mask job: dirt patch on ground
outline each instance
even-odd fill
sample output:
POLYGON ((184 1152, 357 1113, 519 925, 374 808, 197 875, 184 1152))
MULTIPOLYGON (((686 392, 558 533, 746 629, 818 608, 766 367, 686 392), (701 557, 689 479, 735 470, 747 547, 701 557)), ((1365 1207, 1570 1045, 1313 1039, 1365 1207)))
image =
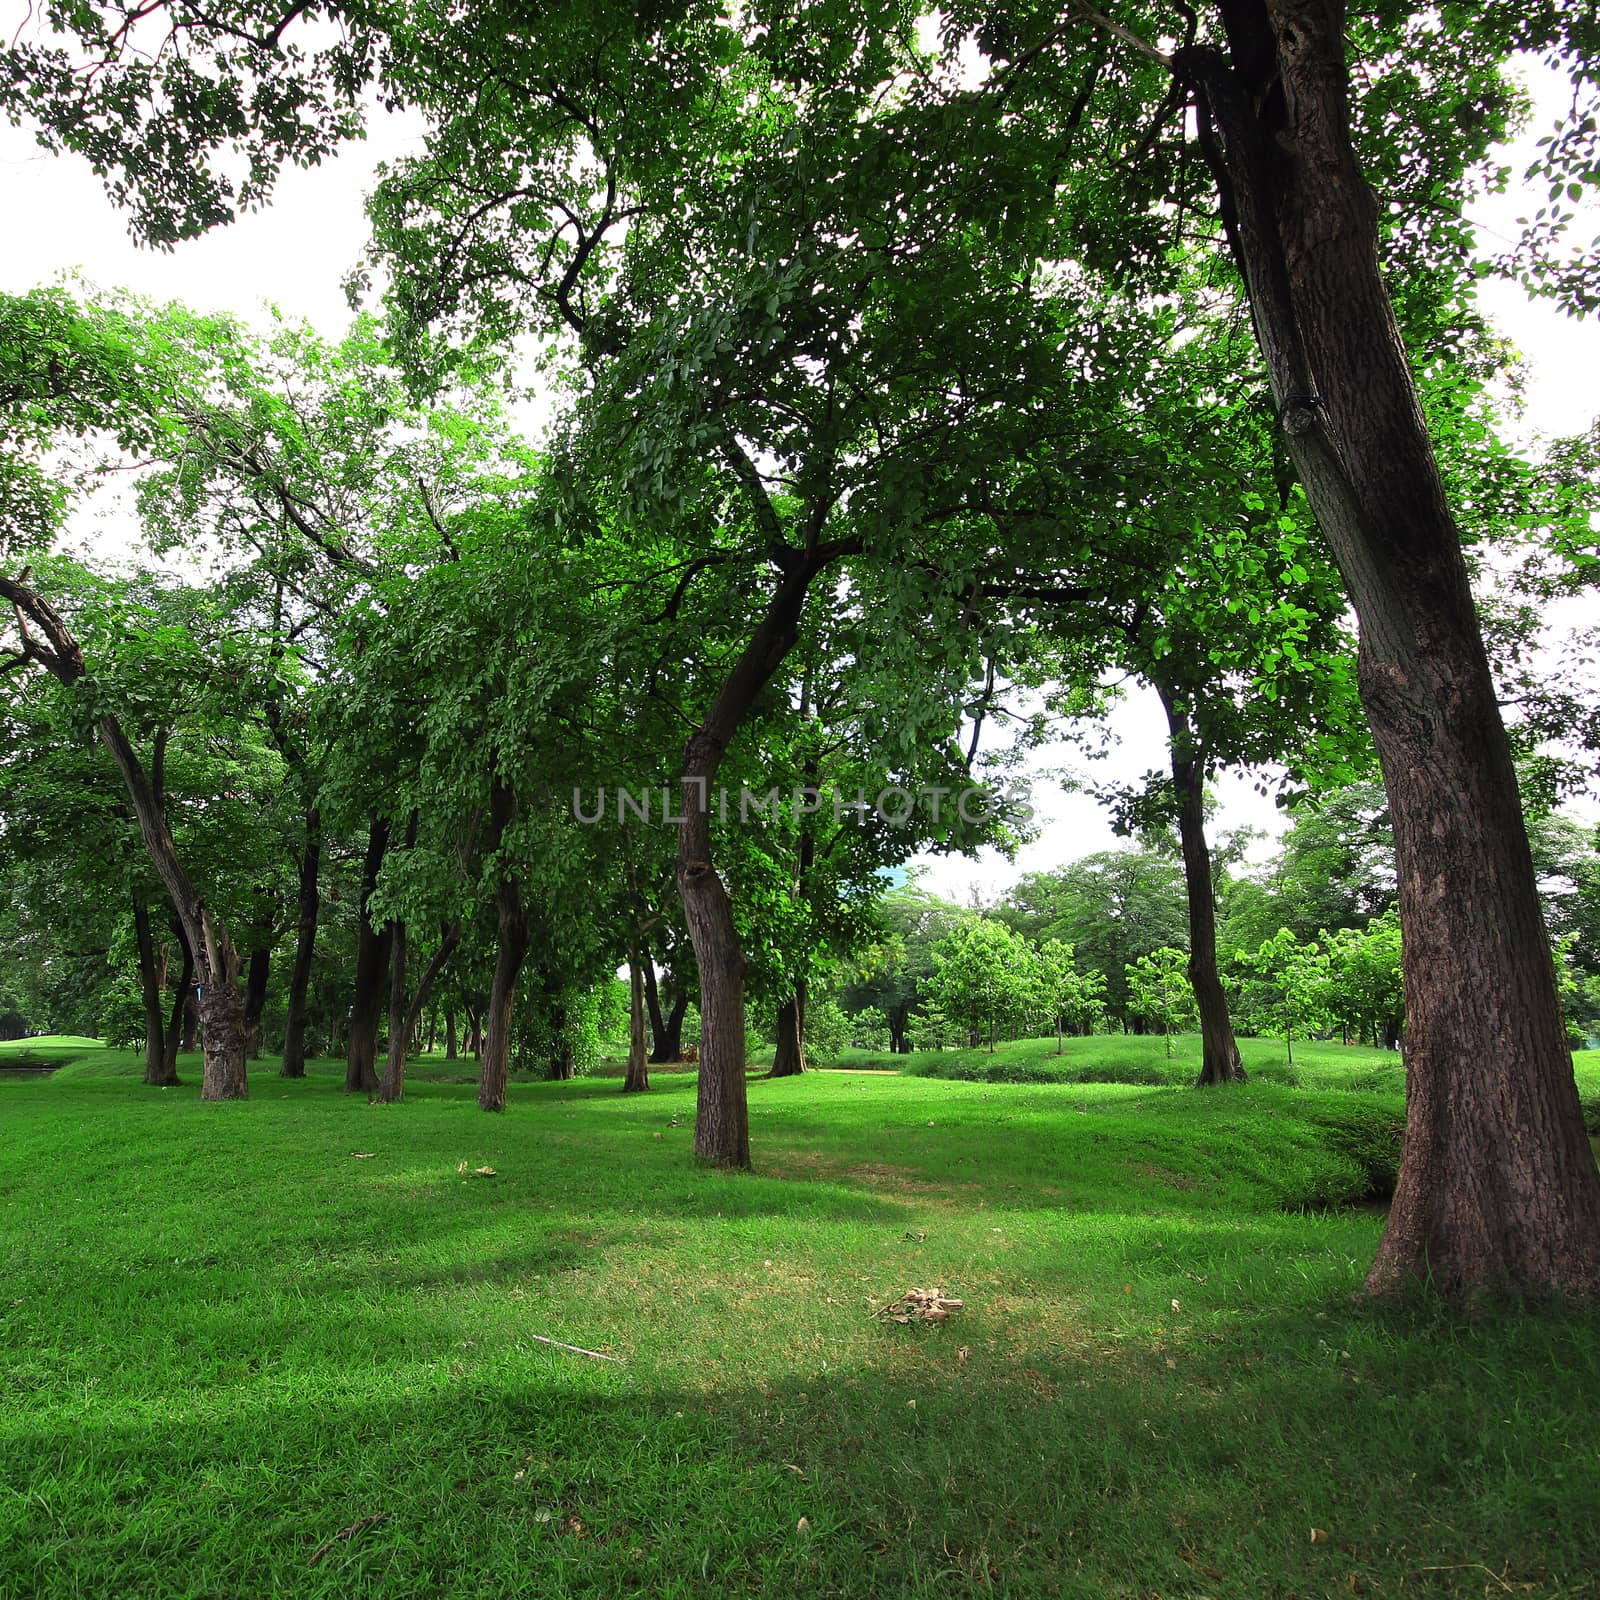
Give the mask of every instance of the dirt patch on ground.
POLYGON ((1199 1180, 1184 1174, 1147 1162, 1135 1163, 1135 1169, 1143 1175, 1161 1182, 1175 1189, 1182 1190, 1192 1190, 1199 1187, 1199 1180))
POLYGON ((835 1182, 869 1189, 880 1194, 894 1194, 945 1205, 966 1204, 983 1193, 982 1186, 973 1183, 939 1179, 919 1170, 878 1162, 848 1164, 831 1160, 815 1152, 787 1152, 775 1163, 761 1162, 762 1175, 782 1180, 835 1182))

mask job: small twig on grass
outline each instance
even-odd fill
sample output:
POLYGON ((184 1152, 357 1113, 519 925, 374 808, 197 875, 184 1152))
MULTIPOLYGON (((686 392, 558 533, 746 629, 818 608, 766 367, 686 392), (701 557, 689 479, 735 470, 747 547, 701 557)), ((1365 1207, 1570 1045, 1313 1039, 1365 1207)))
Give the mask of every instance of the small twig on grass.
POLYGON ((1482 1563, 1461 1563, 1457 1564, 1420 1566, 1409 1570, 1418 1572, 1462 1570, 1475 1570, 1483 1572, 1508 1593, 1515 1593, 1514 1589, 1504 1578, 1482 1563))
POLYGON ((364 1529, 386 1519, 386 1513, 376 1513, 362 1518, 337 1532, 316 1549, 309 1558, 307 1564, 313 1566, 319 1563, 337 1542, 347 1540, 364 1529))
POLYGON ((539 1342, 574 1353, 606 1361, 620 1362, 621 1358, 584 1348, 541 1335, 534 1334, 529 1336, 539 1342))

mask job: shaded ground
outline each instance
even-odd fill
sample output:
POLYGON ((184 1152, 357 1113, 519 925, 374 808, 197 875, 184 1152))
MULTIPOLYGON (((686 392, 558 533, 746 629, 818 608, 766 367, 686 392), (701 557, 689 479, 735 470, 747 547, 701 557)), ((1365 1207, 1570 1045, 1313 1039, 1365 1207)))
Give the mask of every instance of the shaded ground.
POLYGON ((1600 1484, 1600 1324, 1587 1315, 1455 1317, 1426 1302, 1380 1313, 1351 1298, 1377 1241, 1379 1219, 1337 1207, 1365 1191, 1364 1138, 1325 1110, 1334 1097, 1387 1116, 1392 1100, 1260 1086, 1207 1094, 1134 1085, 1015 1086, 837 1074, 750 1084, 756 1176, 698 1171, 690 1160, 694 1081, 673 1074, 647 1096, 623 1097, 610 1082, 515 1087, 505 1117, 477 1113, 469 1086, 420 1082, 399 1108, 346 1099, 329 1065, 296 1084, 257 1070, 249 1103, 202 1107, 197 1089, 144 1090, 132 1058, 97 1054, 41 1082, 0 1084, 0 1596, 818 1595, 1241 1596, 1593 1594, 1600 1484), (967 1308, 939 1326, 896 1326, 870 1313, 912 1285, 943 1287, 967 1308), (540 1344, 537 1334, 620 1358, 603 1362, 540 1344))

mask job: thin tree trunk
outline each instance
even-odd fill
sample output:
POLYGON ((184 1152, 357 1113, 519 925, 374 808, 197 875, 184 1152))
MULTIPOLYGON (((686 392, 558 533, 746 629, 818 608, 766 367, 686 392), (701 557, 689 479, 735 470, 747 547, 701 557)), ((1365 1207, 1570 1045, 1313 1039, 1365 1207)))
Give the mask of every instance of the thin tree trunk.
POLYGON ((653 958, 647 947, 642 954, 644 992, 651 1045, 650 1061, 658 1062, 664 1059, 659 1053, 664 1037, 665 1031, 653 958))
POLYGON ((569 1081, 577 1075, 571 1041, 568 1031, 569 1017, 566 1005, 559 1000, 551 1005, 551 1055, 547 1067, 547 1078, 552 1081, 569 1081))
POLYGON ((1210 853, 1204 825, 1204 762, 1198 750, 1190 716, 1167 683, 1155 682, 1169 725, 1169 757, 1176 798, 1176 817, 1184 865, 1190 937, 1187 971, 1196 1002, 1202 1039, 1202 1064, 1197 1087, 1246 1081, 1217 960, 1215 895, 1210 853))
POLYGON ((271 949, 269 944, 252 950, 247 969, 243 1013, 247 1058, 258 1059, 260 1054, 262 1022, 270 975, 271 949))
POLYGON ((321 818, 318 808, 310 807, 306 818, 304 843, 299 871, 297 936, 296 950, 289 989, 285 1036, 280 1074, 289 1078, 303 1078, 305 1073, 308 996, 320 910, 321 818))
POLYGON ((458 1059, 458 1053, 455 1010, 447 1006, 445 1013, 446 1039, 446 1059, 453 1061, 458 1059))
POLYGON ((1368 1286, 1376 1293, 1424 1277, 1445 1293, 1600 1293, 1600 1176, 1585 1133, 1513 765, 1453 518, 1378 262, 1376 206, 1350 141, 1343 11, 1333 0, 1222 0, 1229 55, 1208 48, 1180 52, 1176 65, 1197 91, 1201 132, 1223 196, 1223 215, 1247 282, 1254 321, 1289 453, 1341 570, 1359 623, 1358 684, 1378 751, 1395 832, 1408 1023, 1408 1124, 1398 1185, 1368 1286))
POLYGON ((374 1093, 378 1087, 376 1064, 377 1040, 386 996, 391 950, 391 929, 387 923, 381 930, 373 925, 368 907, 389 845, 390 827, 386 819, 373 817, 370 824, 360 896, 356 968, 347 1047, 346 1093, 374 1093))
POLYGON ((173 997, 163 1043, 164 1049, 163 1063, 164 1081, 170 1084, 178 1084, 177 1062, 180 1046, 189 1017, 194 973, 193 955, 180 920, 174 916, 170 924, 182 954, 180 977, 173 997))
POLYGON ((407 1048, 409 1040, 409 1018, 407 1004, 407 926, 404 921, 396 920, 390 924, 391 966, 388 1006, 388 1046, 385 1067, 377 1092, 378 1101, 393 1104, 403 1097, 407 1048))
POLYGON ((141 987, 145 1016, 145 1065, 143 1081, 147 1086, 171 1086, 177 1082, 175 1064, 168 1066, 162 1000, 164 963, 158 954, 152 933, 149 911, 142 899, 135 893, 132 904, 141 987))
MULTIPOLYGON (((529 943, 528 927, 519 882, 507 864, 502 863, 496 887, 497 955, 487 1013, 486 1038, 483 1046, 478 1102, 482 1110, 497 1112, 505 1110, 511 1041, 517 985, 529 943)), ((497 851, 514 814, 515 798, 510 787, 495 777, 491 783, 490 814, 494 844, 490 847, 497 851)))
POLYGON ((645 968, 648 958, 635 947, 630 947, 628 955, 630 990, 629 1049, 623 1092, 641 1092, 649 1089, 646 1033, 645 968))

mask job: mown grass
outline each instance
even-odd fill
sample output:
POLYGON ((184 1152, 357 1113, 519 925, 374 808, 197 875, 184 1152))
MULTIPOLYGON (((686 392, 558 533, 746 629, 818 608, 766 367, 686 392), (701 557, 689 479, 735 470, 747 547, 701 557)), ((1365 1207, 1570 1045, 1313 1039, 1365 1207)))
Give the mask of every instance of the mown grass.
POLYGON ((132 1057, 97 1050, 45 1080, 0 1083, 0 1595, 23 1597, 946 1595, 1185 1597, 1594 1593, 1600 1489, 1600 1322, 1578 1311, 1451 1314, 1426 1299, 1378 1311, 1356 1297, 1381 1219, 1335 1206, 1371 1182, 1330 1103, 1390 1111, 1392 1097, 1259 1084, 1215 1094, 1140 1084, 990 1084, 838 1072, 750 1085, 755 1175, 701 1171, 690 1160, 693 1076, 663 1073, 648 1096, 622 1097, 613 1081, 517 1086, 503 1118, 477 1112, 464 1063, 420 1062, 405 1104, 386 1108, 344 1098, 332 1063, 293 1083, 257 1069, 250 1102, 205 1107, 196 1089, 144 1090, 132 1057), (939 1286, 967 1305, 947 1325, 902 1327, 870 1314, 909 1286, 939 1286), (607 1353, 612 1363, 542 1345, 536 1334, 607 1353))

